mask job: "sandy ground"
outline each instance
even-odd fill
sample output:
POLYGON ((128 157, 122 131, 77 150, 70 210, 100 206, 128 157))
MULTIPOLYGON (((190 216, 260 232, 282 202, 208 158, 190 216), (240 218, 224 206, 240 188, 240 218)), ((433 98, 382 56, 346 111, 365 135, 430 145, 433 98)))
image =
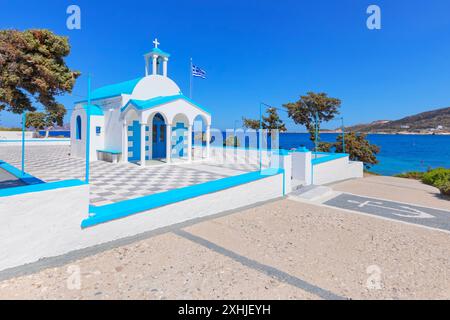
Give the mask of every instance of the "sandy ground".
MULTIPOLYGON (((336 209, 286 200, 281 200, 232 214, 215 218, 185 227, 180 231, 175 229, 166 233, 69 263, 65 266, 45 270, 34 274, 0 282, 0 299, 252 299, 318 299, 327 298, 326 293, 340 297, 355 299, 450 299, 450 234, 420 227, 341 211, 336 209)), ((374 182, 363 179, 339 184, 339 187, 356 188, 365 192, 364 186, 376 185, 371 191, 385 185, 378 179, 374 182)), ((419 191, 415 202, 432 201, 436 207, 441 201, 428 196, 426 190, 419 191)), ((378 190, 381 197, 383 191, 378 190)))

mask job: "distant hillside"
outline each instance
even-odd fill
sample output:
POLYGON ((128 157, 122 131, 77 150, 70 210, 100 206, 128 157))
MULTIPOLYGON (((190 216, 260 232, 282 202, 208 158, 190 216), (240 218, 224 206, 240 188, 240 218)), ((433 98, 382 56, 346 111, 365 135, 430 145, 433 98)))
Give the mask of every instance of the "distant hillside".
POLYGON ((420 133, 446 132, 450 132, 450 107, 426 112, 415 115, 406 117, 399 120, 392 121, 386 120, 380 120, 367 124, 356 125, 345 129, 345 130, 359 132, 372 132, 395 133, 401 132, 420 133))

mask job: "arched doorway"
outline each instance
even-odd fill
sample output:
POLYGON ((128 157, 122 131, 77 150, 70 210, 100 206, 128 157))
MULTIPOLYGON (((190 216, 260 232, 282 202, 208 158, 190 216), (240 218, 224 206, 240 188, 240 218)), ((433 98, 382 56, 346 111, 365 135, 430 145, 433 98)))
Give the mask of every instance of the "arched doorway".
POLYGON ((154 116, 152 126, 152 159, 162 159, 166 158, 166 145, 167 141, 166 136, 166 124, 164 119, 162 115, 158 113, 154 116))

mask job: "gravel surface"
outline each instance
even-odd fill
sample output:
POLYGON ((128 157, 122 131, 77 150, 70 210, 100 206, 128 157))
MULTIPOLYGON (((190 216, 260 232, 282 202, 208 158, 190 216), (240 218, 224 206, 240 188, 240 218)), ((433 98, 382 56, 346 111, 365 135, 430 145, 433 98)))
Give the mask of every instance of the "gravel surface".
MULTIPOLYGON (((450 234, 379 219, 346 213, 341 211, 287 200, 283 200, 234 214, 204 222, 184 229, 188 233, 242 256, 338 295, 354 299, 405 299, 450 298, 450 234), (374 286, 370 278, 377 280, 374 286), (381 289, 376 291, 376 283, 381 289)), ((0 299, 240 299, 321 299, 319 295, 261 272, 215 250, 171 233, 167 233, 79 260, 63 267, 48 269, 35 274, 0 282, 0 299), (76 276, 79 270, 81 282, 78 290, 76 276)))

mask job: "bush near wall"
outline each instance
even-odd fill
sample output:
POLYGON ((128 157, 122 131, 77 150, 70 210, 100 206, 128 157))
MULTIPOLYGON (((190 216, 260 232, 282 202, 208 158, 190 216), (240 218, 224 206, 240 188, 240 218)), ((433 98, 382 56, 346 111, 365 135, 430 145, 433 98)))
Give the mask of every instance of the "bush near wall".
POLYGON ((431 170, 428 172, 424 173, 422 180, 423 183, 434 186, 440 190, 442 194, 450 196, 450 169, 440 168, 436 168, 438 169, 431 170))
POLYGON ((412 172, 408 172, 395 175, 395 177, 411 179, 420 180, 423 178, 424 172, 410 171, 412 172))

